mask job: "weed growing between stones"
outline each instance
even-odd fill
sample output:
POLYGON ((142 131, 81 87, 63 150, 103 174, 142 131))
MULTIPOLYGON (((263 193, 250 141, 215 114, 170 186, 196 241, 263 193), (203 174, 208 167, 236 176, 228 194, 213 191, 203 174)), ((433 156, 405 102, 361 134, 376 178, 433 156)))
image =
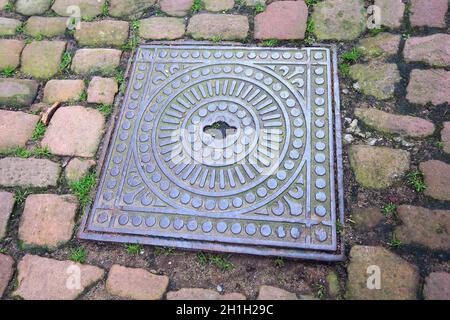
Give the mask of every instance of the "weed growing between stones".
POLYGON ((20 34, 24 32, 24 30, 25 24, 23 23, 19 25, 16 27, 16 33, 20 34))
POLYGON ((103 16, 101 17, 107 17, 109 14, 109 2, 110 1, 106 0, 103 6, 101 11, 102 11, 101 15, 103 16))
POLYGON ((275 265, 280 268, 284 266, 285 263, 283 257, 277 257, 274 262, 275 262, 275 265))
POLYGON ((23 204, 28 196, 31 194, 31 191, 26 189, 16 189, 14 193, 14 198, 15 202, 19 205, 23 204))
POLYGON ((266 9, 266 5, 263 3, 259 2, 255 4, 254 9, 255 13, 260 13, 265 11, 266 9))
POLYGON ((314 5, 318 3, 318 0, 305 0, 306 5, 309 7, 314 5))
POLYGON ((174 248, 164 247, 156 247, 155 246, 154 251, 155 256, 160 256, 162 255, 167 256, 173 253, 175 250, 174 248))
POLYGON ((63 55, 59 68, 60 70, 60 72, 68 72, 68 70, 72 61, 72 57, 71 53, 66 51, 63 55))
POLYGON ((166 16, 166 15, 161 9, 159 6, 156 6, 154 9, 154 16, 159 17, 166 16))
POLYGON ((84 247, 79 247, 73 250, 72 250, 71 254, 69 258, 72 261, 80 263, 84 263, 86 259, 86 251, 84 247))
POLYGON ((316 294, 317 298, 322 300, 323 299, 325 298, 326 293, 326 289, 324 285, 320 283, 316 285, 316 294))
POLYGON ((113 110, 113 105, 106 104, 102 104, 98 106, 97 109, 104 114, 105 117, 107 118, 112 114, 113 110))
POLYGON ((350 65, 353 64, 359 60, 362 54, 361 51, 356 48, 354 48, 349 51, 345 52, 341 55, 341 59, 344 61, 338 64, 338 66, 339 70, 343 76, 348 77, 350 72, 350 65))
POLYGON ((132 20, 131 26, 132 30, 136 30, 135 31, 139 29, 140 27, 140 21, 138 20, 134 20, 133 22, 132 20))
POLYGON ((223 272, 223 271, 227 271, 231 270, 235 268, 234 264, 228 261, 229 256, 226 257, 226 258, 216 255, 210 255, 209 258, 210 263, 211 263, 217 267, 223 272))
POLYGON ((423 175, 422 172, 418 171, 414 171, 407 174, 407 176, 409 185, 417 192, 423 192, 427 187, 423 179, 423 175))
POLYGON ((194 0, 194 2, 191 8, 191 14, 194 14, 202 10, 203 9, 203 5, 201 0, 194 0))
POLYGON ((275 39, 269 39, 267 40, 263 40, 265 41, 261 42, 261 46, 266 47, 274 47, 278 45, 279 44, 279 40, 275 39))
POLYGON ((346 63, 355 63, 361 56, 361 52, 357 48, 353 48, 353 49, 342 54, 341 57, 346 63))
POLYGON ((379 33, 387 31, 387 28, 383 26, 379 26, 377 27, 376 27, 372 29, 371 28, 369 32, 372 37, 373 37, 377 36, 379 33))
POLYGON ((315 43, 316 39, 314 35, 315 25, 314 21, 310 18, 307 22, 306 32, 305 34, 304 43, 307 45, 311 45, 315 43))
POLYGON ((40 121, 39 121, 36 126, 33 133, 32 138, 34 140, 38 140, 42 139, 46 131, 46 127, 45 124, 40 121))
POLYGON ((7 4, 5 5, 4 10, 8 12, 12 12, 14 8, 14 2, 13 0, 9 0, 7 4))
POLYGON ((197 255, 197 259, 200 265, 204 267, 208 265, 208 264, 212 264, 219 268, 222 271, 226 271, 234 269, 235 267, 232 263, 228 261, 229 255, 225 258, 218 255, 214 255, 207 253, 202 252, 198 252, 197 255))
POLYGON ((125 94, 126 88, 124 72, 123 70, 117 69, 115 72, 114 77, 119 87, 119 92, 123 95, 125 94))
POLYGON ((139 244, 126 244, 125 246, 127 253, 135 255, 139 254, 141 250, 141 245, 139 244))
POLYGON ((207 265, 208 261, 208 255, 206 253, 202 252, 198 252, 197 254, 197 258, 200 265, 205 266, 207 265))
POLYGON ((402 244, 402 242, 396 237, 395 233, 392 233, 391 238, 388 244, 390 246, 394 248, 397 248, 401 246, 402 244))
POLYGON ((51 154, 48 148, 46 147, 38 147, 34 149, 33 148, 33 153, 36 158, 50 158, 51 156, 51 154))
POLYGON ((17 148, 11 152, 11 155, 13 155, 17 157, 24 158, 28 158, 32 156, 33 154, 33 152, 24 148, 20 147, 17 148))
POLYGON ((16 69, 13 67, 7 67, 1 71, 1 75, 5 77, 9 77, 14 76, 15 72, 16 74, 16 69))
POLYGON ((90 192, 92 188, 96 183, 96 177, 95 172, 90 172, 81 179, 77 181, 73 182, 71 182, 69 186, 73 194, 75 194, 78 198, 80 202, 81 207, 83 208, 90 203, 91 199, 90 194, 90 192))
POLYGON ((79 99, 80 102, 85 102, 87 99, 87 93, 88 92, 84 91, 80 94, 79 99))
POLYGON ((397 205, 391 202, 386 204, 382 207, 382 212, 385 216, 390 217, 395 216, 397 211, 397 205))
POLYGON ((34 39, 37 41, 43 41, 45 37, 42 33, 38 33, 35 37, 34 39))

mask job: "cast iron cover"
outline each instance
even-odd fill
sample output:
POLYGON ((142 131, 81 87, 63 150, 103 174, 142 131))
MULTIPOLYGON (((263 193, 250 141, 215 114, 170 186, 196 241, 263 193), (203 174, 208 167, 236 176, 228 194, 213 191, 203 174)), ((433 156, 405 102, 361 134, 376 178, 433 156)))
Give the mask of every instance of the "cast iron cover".
POLYGON ((191 44, 187 45, 144 45, 137 50, 129 85, 103 167, 96 198, 85 219, 80 234, 80 238, 107 241, 138 243, 194 249, 326 260, 341 260, 342 249, 336 225, 343 222, 342 186, 339 103, 335 53, 332 47, 294 48, 261 48, 191 44))

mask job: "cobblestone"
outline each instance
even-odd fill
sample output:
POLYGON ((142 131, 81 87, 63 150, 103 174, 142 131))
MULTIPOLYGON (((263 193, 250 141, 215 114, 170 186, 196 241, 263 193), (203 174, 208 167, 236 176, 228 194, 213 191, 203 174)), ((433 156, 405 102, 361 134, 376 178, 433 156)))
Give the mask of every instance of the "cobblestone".
POLYGON ((32 138, 33 132, 38 121, 39 121, 39 117, 35 115, 29 114, 19 111, 15 112, 15 111, 0 110, 0 152, 8 152, 20 147, 25 147, 28 140, 32 138))
POLYGON ((140 21, 139 36, 145 39, 157 40, 161 40, 165 39, 170 40, 177 39, 183 37, 185 30, 185 24, 184 20, 180 18, 164 17, 151 17, 153 18, 144 19, 140 21))
POLYGON ((58 73, 61 60, 63 54, 67 43, 63 41, 35 41, 30 44, 26 45, 22 52, 21 69, 23 73, 38 78, 46 79, 50 78, 58 73))
POLYGON ((255 16, 255 32, 254 37, 257 39, 278 39, 282 40, 297 39, 303 39, 305 35, 308 14, 308 10, 305 2, 301 0, 299 1, 282 1, 271 3, 265 11, 255 16))
POLYGON ((24 29, 24 33, 31 36, 36 37, 40 35, 47 37, 64 36, 67 27, 66 24, 67 18, 61 17, 46 17, 34 16, 29 18, 26 22, 24 29))
POLYGON ((411 0, 411 9, 410 22, 412 26, 416 26, 439 27, 445 27, 445 16, 448 10, 448 0, 411 0))
POLYGON ((111 78, 93 77, 89 85, 88 92, 88 96, 87 101, 90 103, 106 104, 110 105, 113 104, 115 96, 118 91, 118 85, 115 79, 111 78))
MULTIPOLYGON (((7 227, 10 216, 12 213, 15 201, 13 193, 2 191, 0 191, 0 240, 4 238, 6 234, 7 230, 7 227)), ((0 297, 1 295, 1 284, 0 286, 0 297)))
POLYGON ((20 55, 24 46, 24 42, 19 40, 7 39, 0 39, 0 70, 3 70, 9 68, 15 69, 19 66, 20 62, 20 55))
POLYGON ((7 78, 0 78, 0 105, 5 105, 19 107, 27 107, 31 105, 34 100, 36 96, 38 87, 38 83, 34 80, 19 79, 7 78))
POLYGON ((423 246, 435 250, 450 250, 450 210, 430 210, 425 208, 407 205, 402 205, 397 208, 397 213, 399 218, 403 223, 395 229, 396 238, 400 240, 403 243, 423 246))
POLYGON ((47 148, 54 154, 68 156, 93 157, 95 154, 103 132, 105 119, 103 115, 97 110, 80 106, 60 107, 55 113, 53 117, 42 141, 42 145, 47 148))
POLYGON ((169 280, 168 276, 163 276, 155 275, 143 269, 132 268, 128 268, 118 265, 113 265, 110 270, 106 284, 107 290, 113 295, 136 300, 160 300, 163 296, 168 286, 169 280))
MULTIPOLYGON (((351 248, 350 257, 350 263, 347 269, 348 275, 347 291, 346 295, 347 299, 358 300, 413 300, 417 299, 417 293, 419 282, 419 274, 416 266, 412 265, 403 259, 381 247, 359 246, 355 246, 351 248), (368 269, 373 274, 374 270, 373 266, 377 266, 381 276, 380 285, 378 289, 372 289, 367 285, 368 281, 368 269)), ((370 284, 374 286, 377 284, 372 281, 370 284)))
POLYGON ((187 29, 187 34, 191 36, 195 39, 230 40, 243 40, 248 36, 249 25, 247 16, 226 14, 211 14, 203 13, 194 15, 189 21, 187 29))
POLYGON ((407 88, 407 94, 406 98, 412 103, 424 105, 431 102, 433 105, 437 105, 445 103, 450 103, 450 71, 440 70, 420 70, 416 69, 411 72, 410 81, 407 88))
POLYGON ((83 265, 69 261, 62 261, 26 254, 18 264, 18 289, 12 294, 27 300, 75 300, 85 289, 101 279, 104 275, 104 271, 98 267, 87 265, 83 265), (68 277, 78 271, 80 275, 80 283, 68 282, 68 277))
POLYGON ((55 248, 65 243, 71 239, 75 222, 75 217, 78 206, 78 201, 76 197, 71 195, 39 194, 34 194, 27 197, 19 228, 19 237, 26 245, 33 246, 44 246, 48 248, 55 248))
POLYGON ((24 159, 11 157, 0 159, 0 186, 11 187, 33 187, 42 188, 56 186, 60 171, 60 165, 47 159, 36 159, 32 158, 28 159, 24 159))
POLYGON ((88 74, 96 74, 109 75, 114 73, 116 69, 119 65, 122 51, 115 49, 80 49, 76 51, 76 52, 71 65, 71 70, 77 74, 87 75, 88 74))
POLYGON ((46 83, 44 90, 44 96, 43 100, 45 103, 52 104, 56 102, 72 102, 79 101, 81 96, 85 89, 85 85, 83 80, 51 80, 46 83))
POLYGON ((409 169, 410 161, 410 156, 409 152, 402 150, 392 149, 384 147, 376 147, 361 145, 355 145, 350 147, 350 163, 355 173, 356 179, 361 185, 367 188, 380 189, 389 187, 405 173, 409 169))
POLYGON ((434 34, 434 35, 423 37, 414 37, 407 40, 405 44, 404 53, 405 60, 408 62, 424 62, 432 66, 443 67, 450 66, 450 35, 446 34, 434 34))
POLYGON ((431 197, 439 200, 443 200, 450 201, 450 190, 448 182, 450 181, 450 165, 438 160, 431 160, 424 162, 420 163, 419 167, 420 171, 424 174, 424 181, 427 187, 424 192, 427 195, 431 197))

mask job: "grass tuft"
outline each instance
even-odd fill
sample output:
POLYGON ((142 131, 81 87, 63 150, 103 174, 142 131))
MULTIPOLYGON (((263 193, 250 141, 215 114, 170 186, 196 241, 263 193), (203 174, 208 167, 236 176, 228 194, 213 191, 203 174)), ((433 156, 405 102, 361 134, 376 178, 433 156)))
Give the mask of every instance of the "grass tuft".
POLYGON ((78 247, 72 251, 70 257, 68 258, 72 261, 80 263, 84 263, 86 259, 86 251, 84 247, 78 247))
POLYGON ((26 199, 31 193, 29 190, 25 189, 18 189, 14 191, 14 199, 17 204, 19 204, 19 205, 24 203, 26 199))
POLYGON ((12 67, 7 67, 5 68, 1 71, 1 75, 6 77, 10 77, 14 75, 16 72, 16 68, 12 67))
POLYGON ((395 216, 396 214, 397 209, 397 205, 391 202, 386 204, 382 207, 382 212, 385 216, 390 217, 395 216))
POLYGON ((194 2, 191 8, 191 14, 194 14, 202 10, 203 9, 203 5, 201 0, 194 0, 194 2))
POLYGON ((138 20, 133 20, 131 24, 132 30, 138 30, 140 27, 141 22, 138 20))
POLYGON ((46 127, 45 124, 40 121, 39 121, 36 126, 33 133, 32 138, 34 140, 38 140, 42 139, 46 131, 46 127))
POLYGON ((318 3, 318 0, 305 0, 305 2, 308 7, 311 6, 312 6, 318 3))
POLYGON ((361 52, 357 48, 353 48, 353 49, 342 54, 341 57, 345 63, 355 63, 361 56, 361 52))
POLYGON ((325 298, 326 293, 326 289, 324 285, 319 283, 319 284, 316 285, 316 294, 317 298, 321 300, 325 298))
POLYGON ((200 252, 198 253, 197 254, 197 258, 199 262, 200 265, 205 266, 209 264, 215 265, 217 267, 222 271, 226 271, 234 269, 235 267, 232 263, 228 261, 229 256, 225 257, 223 257, 216 255, 209 254, 209 253, 200 252))
POLYGON ((78 198, 82 207, 84 207, 89 204, 91 200, 90 196, 90 192, 93 186, 95 185, 96 181, 96 177, 95 172, 91 172, 84 176, 84 177, 77 181, 71 182, 69 186, 71 190, 78 198))
POLYGON ((418 171, 414 171, 407 174, 407 176, 409 185, 417 192, 423 192, 427 187, 424 181, 422 172, 418 171))
POLYGON ((232 263, 228 261, 228 258, 225 258, 220 256, 214 255, 212 255, 209 257, 209 261, 214 265, 220 269, 222 271, 228 271, 234 269, 235 267, 232 263))
POLYGON ((395 233, 392 233, 391 239, 390 240, 388 244, 390 246, 394 248, 396 248, 400 247, 403 243, 396 237, 395 233))
POLYGON ((140 38, 137 36, 135 35, 131 37, 126 44, 122 46, 122 50, 133 50, 138 46, 140 42, 140 38))
POLYGON ((141 249, 142 248, 140 244, 126 244, 125 246, 127 253, 135 255, 138 255, 140 253, 141 249))
POLYGON ((31 158, 29 157, 33 156, 33 152, 24 148, 20 147, 17 147, 12 153, 14 156, 22 158, 31 158))
POLYGON ((50 158, 51 156, 51 154, 48 148, 46 147, 38 147, 33 150, 33 152, 34 156, 38 158, 50 158))
POLYGON ((285 263, 283 257, 277 257, 274 262, 275 262, 276 267, 280 267, 279 268, 283 267, 285 263))
POLYGON ((156 247, 155 246, 154 251, 155 256, 163 256, 161 255, 167 256, 172 254, 175 250, 174 248, 166 247, 156 247))
POLYGON ((261 2, 259 2, 255 4, 254 9, 255 13, 260 13, 265 11, 266 9, 266 4, 261 2))
POLYGON ((105 117, 109 117, 112 114, 113 110, 113 105, 107 104, 102 104, 98 106, 97 109, 104 114, 105 117))
POLYGON ((63 72, 68 71, 68 67, 69 68, 72 61, 72 56, 70 52, 65 52, 63 55, 62 60, 59 67, 60 71, 63 72))
POLYGON ((260 44, 264 47, 274 47, 278 45, 279 44, 279 40, 275 39, 267 39, 269 40, 265 40, 260 44))

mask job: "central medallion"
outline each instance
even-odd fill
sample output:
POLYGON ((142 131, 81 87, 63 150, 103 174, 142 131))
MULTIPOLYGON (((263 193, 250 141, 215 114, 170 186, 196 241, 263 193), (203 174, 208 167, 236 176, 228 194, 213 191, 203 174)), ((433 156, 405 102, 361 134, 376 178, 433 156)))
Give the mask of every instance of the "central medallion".
POLYGON ((131 80, 107 159, 95 202, 80 234, 82 238, 143 243, 200 249, 333 260, 339 258, 336 224, 340 219, 335 198, 336 164, 334 131, 333 66, 330 48, 288 49, 263 49, 259 48, 195 46, 141 46, 137 52, 131 80))

